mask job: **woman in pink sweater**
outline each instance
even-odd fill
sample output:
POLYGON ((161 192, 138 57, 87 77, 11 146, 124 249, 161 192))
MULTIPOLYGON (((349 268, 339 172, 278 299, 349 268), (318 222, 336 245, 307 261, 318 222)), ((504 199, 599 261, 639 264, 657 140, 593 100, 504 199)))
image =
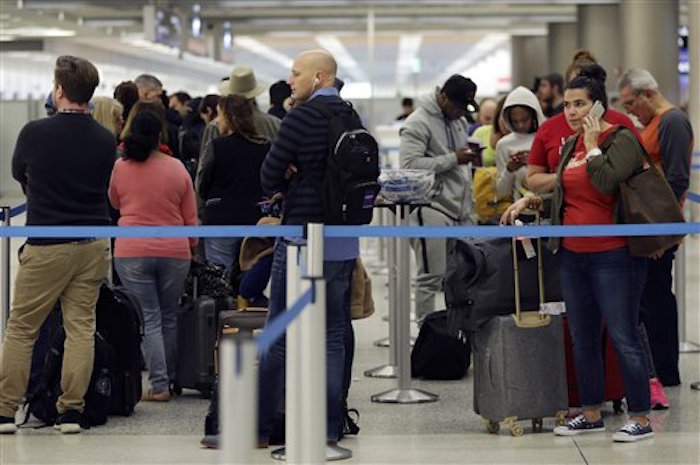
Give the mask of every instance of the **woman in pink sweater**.
MULTIPOLYGON (((142 348, 148 369, 151 387, 141 400, 166 401, 170 398, 170 381, 174 380, 176 363, 176 311, 190 264, 191 250, 196 244, 196 238, 117 238, 114 253, 116 269, 124 286, 136 295, 143 310, 145 330, 142 348)), ((131 133, 124 141, 124 155, 115 163, 109 187, 109 197, 113 206, 120 211, 119 226, 169 226, 196 225, 196 206, 193 186, 189 175, 180 161, 157 150, 162 124, 157 114, 143 110, 132 120, 131 133)))

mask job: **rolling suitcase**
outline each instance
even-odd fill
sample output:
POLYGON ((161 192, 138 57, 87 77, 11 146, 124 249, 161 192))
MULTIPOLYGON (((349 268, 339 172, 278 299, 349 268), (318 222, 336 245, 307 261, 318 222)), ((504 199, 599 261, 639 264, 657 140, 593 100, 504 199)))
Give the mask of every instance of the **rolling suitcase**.
POLYGON ((215 299, 207 296, 199 296, 197 292, 197 286, 195 281, 193 296, 185 296, 177 317, 178 355, 176 373, 175 392, 180 395, 182 388, 197 389, 205 399, 209 397, 213 386, 215 374, 215 366, 214 353, 218 330, 218 311, 222 309, 229 309, 234 308, 234 303, 232 298, 215 299))
MULTIPOLYGON (((524 430, 516 421, 531 418, 534 431, 542 431, 542 417, 556 417, 558 424, 563 424, 568 412, 565 363, 563 349, 563 334, 561 316, 542 315, 537 311, 521 311, 519 276, 516 239, 512 238, 512 244, 515 292, 515 315, 504 315, 491 318, 475 332, 473 346, 474 370, 474 411, 488 421, 487 431, 496 434, 502 421, 509 427, 513 436, 521 436, 524 430)), ((540 304, 545 303, 542 264, 541 239, 537 240, 538 281, 540 304)))

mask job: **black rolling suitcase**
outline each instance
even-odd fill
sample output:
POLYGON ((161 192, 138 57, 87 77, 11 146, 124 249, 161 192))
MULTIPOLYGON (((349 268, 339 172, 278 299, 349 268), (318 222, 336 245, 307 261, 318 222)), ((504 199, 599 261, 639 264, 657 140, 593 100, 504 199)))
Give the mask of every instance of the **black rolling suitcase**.
POLYGON ((233 309, 235 304, 232 298, 219 298, 215 299, 207 296, 198 296, 197 287, 195 282, 193 296, 184 296, 177 320, 178 348, 178 356, 176 373, 175 392, 180 395, 182 388, 199 390, 202 396, 206 398, 210 396, 215 376, 214 352, 218 333, 218 311, 233 309))

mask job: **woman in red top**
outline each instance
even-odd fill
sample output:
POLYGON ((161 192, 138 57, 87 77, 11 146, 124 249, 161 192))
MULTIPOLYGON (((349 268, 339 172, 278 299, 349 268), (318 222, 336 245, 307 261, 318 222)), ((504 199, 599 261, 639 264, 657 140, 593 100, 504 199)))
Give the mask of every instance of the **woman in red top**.
MULTIPOLYGON (((555 183, 556 171, 561 159, 561 152, 566 140, 576 132, 568 124, 563 112, 546 120, 538 129, 529 154, 527 174, 526 178, 528 189, 539 194, 551 193, 555 183)), ((580 50, 574 56, 571 64, 566 72, 566 83, 570 82, 577 77, 583 68, 597 63, 593 56, 587 50, 580 50)), ((608 108, 603 118, 607 123, 623 126, 631 130, 641 142, 641 137, 628 116, 608 108)))
MULTIPOLYGON (((630 421, 612 436, 614 441, 630 442, 654 436, 648 418, 650 403, 647 360, 638 332, 640 299, 646 265, 646 259, 630 256, 625 237, 605 237, 566 237, 559 246, 561 287, 566 306, 573 346, 574 359, 583 412, 565 425, 556 427, 555 434, 565 436, 606 431, 599 409, 604 401, 604 377, 600 336, 601 320, 605 320, 618 357, 624 383, 630 421)), ((643 166, 644 156, 640 143, 630 131, 588 114, 596 100, 607 109, 607 97, 604 86, 605 72, 600 66, 594 65, 585 69, 569 85, 564 93, 565 116, 567 123, 577 136, 566 143, 555 179, 552 214, 553 224, 578 225, 615 223, 619 184, 643 166)), ((503 223, 532 202, 526 198, 515 203, 502 217, 503 223)))

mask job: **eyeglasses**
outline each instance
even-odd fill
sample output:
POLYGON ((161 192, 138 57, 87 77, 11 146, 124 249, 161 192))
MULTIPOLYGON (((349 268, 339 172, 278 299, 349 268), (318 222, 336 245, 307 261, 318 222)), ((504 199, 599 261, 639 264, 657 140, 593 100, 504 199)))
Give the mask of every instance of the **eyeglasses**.
POLYGON ((633 97, 629 99, 623 100, 622 99, 622 104, 625 109, 629 112, 634 106, 641 93, 641 91, 634 91, 633 93, 633 97))

